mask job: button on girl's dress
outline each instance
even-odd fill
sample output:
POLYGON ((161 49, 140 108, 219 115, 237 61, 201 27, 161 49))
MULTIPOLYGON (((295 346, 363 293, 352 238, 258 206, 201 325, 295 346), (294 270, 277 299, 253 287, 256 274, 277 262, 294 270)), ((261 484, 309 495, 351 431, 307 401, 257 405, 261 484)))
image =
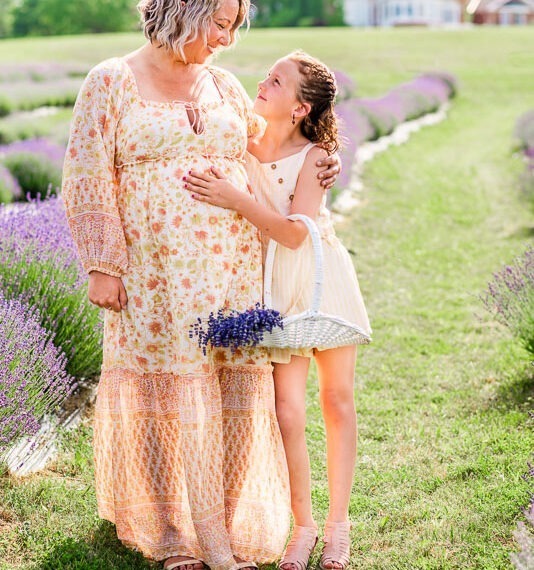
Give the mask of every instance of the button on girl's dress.
POLYGON ((282 184, 283 182, 283 178, 279 178, 278 181, 279 184, 282 184))
POLYGON ((292 201, 294 197, 294 194, 290 194, 289 196, 289 200, 292 201))
POLYGON ((272 165, 271 163, 271 169, 275 170, 277 167, 277 165, 273 163, 272 165))

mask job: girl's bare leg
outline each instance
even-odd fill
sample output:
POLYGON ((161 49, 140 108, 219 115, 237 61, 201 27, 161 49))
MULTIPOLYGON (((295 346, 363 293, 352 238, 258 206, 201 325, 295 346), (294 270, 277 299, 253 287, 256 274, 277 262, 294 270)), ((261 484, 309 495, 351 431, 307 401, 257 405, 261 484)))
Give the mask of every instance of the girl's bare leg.
POLYGON ((295 525, 307 527, 316 526, 312 515, 311 494, 311 480, 310 465, 305 436, 306 412, 305 398, 306 392, 306 383, 310 359, 305 357, 293 356, 289 364, 275 364, 273 374, 275 383, 276 403, 276 410, 284 445, 288 465, 291 491, 291 504, 295 525))
POLYGON ((320 400, 326 429, 327 449, 327 467, 330 502, 327 520, 333 522, 343 522, 348 520, 348 511, 353 480, 357 449, 357 419, 354 398, 354 373, 356 361, 356 346, 347 346, 323 351, 316 351, 315 355, 319 376, 320 400))

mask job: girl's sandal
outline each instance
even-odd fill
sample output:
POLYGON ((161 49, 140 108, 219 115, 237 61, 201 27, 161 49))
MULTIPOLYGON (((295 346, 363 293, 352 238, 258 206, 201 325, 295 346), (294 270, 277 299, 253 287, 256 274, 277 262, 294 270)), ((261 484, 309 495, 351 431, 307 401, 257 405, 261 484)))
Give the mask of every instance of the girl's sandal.
POLYGON ((320 560, 319 567, 323 570, 345 570, 350 560, 350 522, 326 522, 323 539, 324 543, 323 551, 320 560), (324 565, 329 563, 329 568, 324 565), (340 565, 337 568, 334 564, 340 565))
POLYGON ((292 537, 285 550, 282 559, 278 565, 279 570, 287 570, 286 565, 293 565, 296 570, 306 570, 311 554, 317 543, 318 535, 316 527, 306 527, 294 525, 292 537))

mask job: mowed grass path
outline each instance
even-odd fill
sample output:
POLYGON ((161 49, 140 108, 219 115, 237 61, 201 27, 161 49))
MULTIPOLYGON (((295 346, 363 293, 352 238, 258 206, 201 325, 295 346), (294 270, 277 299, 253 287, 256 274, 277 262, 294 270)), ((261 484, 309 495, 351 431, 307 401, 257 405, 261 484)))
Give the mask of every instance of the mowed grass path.
MULTIPOLYGON (((395 30, 283 30, 250 32, 236 51, 224 55, 219 62, 238 72, 250 92, 274 59, 299 46, 355 77, 361 95, 377 95, 420 72, 434 68, 457 74, 461 90, 445 122, 414 134, 407 144, 388 150, 366 167, 364 205, 339 225, 338 232, 347 245, 357 252, 355 260, 374 328, 374 344, 359 351, 356 398, 359 414, 359 455, 350 514, 353 525, 353 567, 365 569, 509 569, 509 552, 515 549, 512 533, 529 498, 529 484, 521 478, 532 452, 532 425, 527 416, 533 400, 533 369, 526 356, 508 336, 485 315, 478 297, 493 272, 524 250, 534 235, 534 218, 520 198, 516 180, 524 165, 511 151, 511 133, 516 116, 534 106, 534 36, 531 29, 484 29, 457 31, 395 30)), ((0 489, 0 568, 117 569, 155 567, 117 543, 112 526, 96 518, 90 455, 90 425, 65 438, 65 450, 58 462, 44 473, 24 480, 3 477, 0 489)), ((143 41, 137 35, 0 42, 0 60, 81 60, 90 63, 131 50, 143 41)), ((314 497, 319 523, 326 517, 328 496, 325 472, 324 435, 317 397, 316 377, 309 384, 309 443, 313 461, 314 497)))

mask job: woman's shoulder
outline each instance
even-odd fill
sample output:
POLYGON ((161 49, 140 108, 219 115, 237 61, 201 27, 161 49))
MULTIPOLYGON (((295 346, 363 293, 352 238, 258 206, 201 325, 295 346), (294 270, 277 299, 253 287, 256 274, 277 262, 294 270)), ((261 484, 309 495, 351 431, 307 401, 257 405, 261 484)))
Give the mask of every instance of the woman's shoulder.
POLYGON ((127 76, 128 72, 127 62, 122 57, 114 57, 113 58, 109 58, 99 63, 90 69, 87 75, 87 79, 104 83, 108 86, 114 81, 120 80, 127 76))
POLYGON ((208 68, 211 72, 220 77, 234 83, 240 83, 235 74, 228 70, 219 66, 209 64, 208 68))
POLYGON ((244 88, 239 80, 234 73, 228 70, 218 66, 210 65, 209 64, 208 68, 213 75, 229 89, 236 90, 241 93, 245 92, 244 88))

